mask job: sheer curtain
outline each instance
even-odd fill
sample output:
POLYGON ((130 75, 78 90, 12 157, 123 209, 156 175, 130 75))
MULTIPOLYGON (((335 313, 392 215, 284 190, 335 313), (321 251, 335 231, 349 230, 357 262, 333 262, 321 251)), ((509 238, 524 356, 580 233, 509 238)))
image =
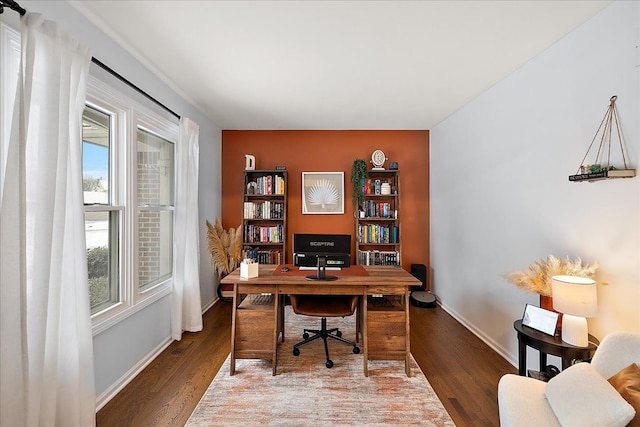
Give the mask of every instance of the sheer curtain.
POLYGON ((199 125, 187 118, 181 118, 179 129, 179 139, 176 151, 176 200, 174 234, 174 269, 171 321, 172 338, 180 341, 183 331, 196 332, 202 330, 202 315, 199 274, 199 244, 198 191, 199 157, 199 125))
POLYGON ((0 424, 9 426, 95 426, 95 396, 91 323, 88 293, 82 185, 82 116, 90 57, 88 49, 73 40, 53 22, 45 20, 38 14, 28 14, 21 18, 21 62, 2 199, 0 206, 0 329, 2 345, 0 351, 0 424))

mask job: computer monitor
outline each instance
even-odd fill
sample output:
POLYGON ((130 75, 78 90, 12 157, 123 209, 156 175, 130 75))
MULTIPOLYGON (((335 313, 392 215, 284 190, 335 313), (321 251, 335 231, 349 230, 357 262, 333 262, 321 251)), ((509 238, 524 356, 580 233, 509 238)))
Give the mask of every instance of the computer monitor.
POLYGON ((295 233, 292 238, 293 244, 293 251, 294 265, 301 267, 316 267, 318 264, 318 257, 322 257, 326 268, 335 267, 345 268, 350 266, 351 240, 351 235, 345 234, 311 234, 295 233))

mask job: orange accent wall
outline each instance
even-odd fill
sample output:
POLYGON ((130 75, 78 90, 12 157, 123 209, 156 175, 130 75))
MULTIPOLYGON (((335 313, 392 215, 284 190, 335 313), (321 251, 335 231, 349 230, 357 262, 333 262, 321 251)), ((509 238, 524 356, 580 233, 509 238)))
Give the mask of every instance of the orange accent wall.
POLYGON ((386 169, 390 161, 398 162, 400 175, 400 218, 402 254, 402 265, 408 272, 412 263, 429 265, 429 131, 362 131, 358 130, 340 131, 289 130, 285 131, 240 131, 228 130, 222 132, 222 221, 225 228, 236 227, 242 223, 244 154, 253 154, 256 159, 256 169, 274 169, 278 165, 286 166, 288 173, 288 239, 287 262, 292 262, 291 237, 292 233, 341 233, 354 235, 354 220, 350 176, 353 160, 360 158, 369 162, 374 149, 381 149, 387 157, 386 169), (345 213, 341 215, 333 214, 302 214, 302 172, 345 172, 345 213))

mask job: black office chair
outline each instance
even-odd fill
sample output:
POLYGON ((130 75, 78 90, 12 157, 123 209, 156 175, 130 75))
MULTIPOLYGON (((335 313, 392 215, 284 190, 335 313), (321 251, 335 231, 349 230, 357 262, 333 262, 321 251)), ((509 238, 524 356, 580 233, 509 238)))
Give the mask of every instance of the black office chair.
POLYGON ((291 295, 290 297, 293 310, 297 314, 310 316, 321 317, 321 330, 305 329, 303 335, 304 340, 298 343, 293 346, 293 354, 297 357, 300 353, 298 347, 320 338, 323 338, 326 357, 326 368, 332 368, 333 362, 329 356, 327 337, 353 346, 353 353, 356 354, 360 353, 360 349, 355 342, 342 338, 342 334, 338 328, 327 329, 327 317, 343 317, 353 315, 358 304, 359 296, 328 296, 306 295, 291 295))

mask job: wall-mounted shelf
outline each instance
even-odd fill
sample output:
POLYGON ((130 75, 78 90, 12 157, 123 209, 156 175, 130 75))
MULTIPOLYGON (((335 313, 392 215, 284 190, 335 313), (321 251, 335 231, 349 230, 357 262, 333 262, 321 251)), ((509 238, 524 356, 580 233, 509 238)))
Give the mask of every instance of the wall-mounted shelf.
POLYGON ((574 182, 588 181, 590 182, 610 179, 623 178, 632 178, 636 176, 636 170, 628 167, 625 154, 624 147, 616 105, 617 96, 613 95, 610 99, 610 104, 601 123, 584 156, 576 174, 569 176, 569 181, 574 182), (611 165, 611 149, 612 135, 617 135, 623 167, 617 168, 611 165), (600 136, 600 142, 595 156, 594 163, 590 165, 584 163, 585 161, 599 134, 600 136))

